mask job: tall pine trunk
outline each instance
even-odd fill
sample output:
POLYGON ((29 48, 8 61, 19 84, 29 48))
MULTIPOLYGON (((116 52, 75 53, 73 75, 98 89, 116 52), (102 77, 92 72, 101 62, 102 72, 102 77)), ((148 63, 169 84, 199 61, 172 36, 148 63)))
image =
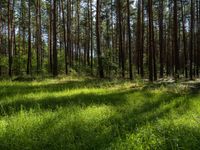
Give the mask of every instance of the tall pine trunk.
POLYGON ((128 44, 129 58, 129 77, 132 81, 133 77, 132 64, 132 56, 131 41, 131 34, 130 19, 130 2, 131 1, 127 0, 127 20, 128 34, 128 44))
POLYGON ((57 17, 56 13, 57 7, 56 0, 53 0, 53 75, 54 77, 58 75, 57 60, 57 28, 56 30, 57 26, 56 28, 57 17))
POLYGON ((100 78, 104 78, 104 73, 103 69, 102 56, 100 38, 100 10, 101 6, 100 8, 101 3, 100 0, 97 0, 96 5, 96 39, 97 49, 98 65, 98 70, 100 78))
POLYGON ((32 68, 32 61, 31 56, 32 58, 31 45, 31 0, 29 0, 28 11, 28 19, 29 17, 28 26, 28 54, 27 69, 27 73, 28 75, 31 74, 32 68))

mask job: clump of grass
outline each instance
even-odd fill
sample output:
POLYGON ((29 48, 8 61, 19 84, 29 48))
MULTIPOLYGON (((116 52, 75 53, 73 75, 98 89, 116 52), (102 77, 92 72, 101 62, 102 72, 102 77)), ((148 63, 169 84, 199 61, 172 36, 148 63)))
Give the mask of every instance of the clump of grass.
POLYGON ((0 149, 95 149, 199 149, 200 142, 200 128, 199 124, 200 108, 200 95, 196 89, 193 93, 189 86, 180 83, 160 84, 149 84, 140 81, 134 82, 118 80, 101 80, 90 78, 64 77, 60 77, 56 79, 50 78, 42 80, 36 79, 32 81, 0 81, 0 149))

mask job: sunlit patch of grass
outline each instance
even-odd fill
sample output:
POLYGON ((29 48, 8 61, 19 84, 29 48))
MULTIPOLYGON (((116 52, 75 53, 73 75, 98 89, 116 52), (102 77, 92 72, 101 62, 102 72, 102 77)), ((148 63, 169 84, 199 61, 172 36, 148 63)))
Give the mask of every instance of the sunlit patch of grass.
POLYGON ((199 149, 200 133, 200 96, 197 89, 194 93, 187 84, 176 83, 164 84, 148 84, 140 81, 135 82, 116 80, 101 80, 89 78, 65 77, 60 77, 56 79, 49 79, 29 81, 0 81, 0 149, 81 149, 160 149, 199 149))

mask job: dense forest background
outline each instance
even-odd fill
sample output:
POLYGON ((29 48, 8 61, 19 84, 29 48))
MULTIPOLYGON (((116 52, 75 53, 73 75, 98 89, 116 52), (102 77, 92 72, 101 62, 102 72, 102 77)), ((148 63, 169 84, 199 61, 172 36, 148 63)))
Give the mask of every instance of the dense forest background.
POLYGON ((4 76, 41 75, 49 74, 55 76, 59 74, 81 73, 85 73, 89 75, 98 76, 102 78, 107 77, 120 77, 133 79, 137 77, 146 78, 152 81, 169 76, 176 79, 184 77, 192 79, 199 76, 200 60, 200 46, 198 45, 200 42, 200 0, 113 0, 12 0, 0 0, 0 76, 4 76))

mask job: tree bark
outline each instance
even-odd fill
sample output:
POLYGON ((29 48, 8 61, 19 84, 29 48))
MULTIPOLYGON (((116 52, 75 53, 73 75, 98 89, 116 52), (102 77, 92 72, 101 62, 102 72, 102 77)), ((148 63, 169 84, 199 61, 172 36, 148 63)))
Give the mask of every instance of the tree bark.
POLYGON ((132 63, 132 56, 131 41, 131 34, 130 19, 130 2, 131 1, 127 0, 127 20, 128 34, 128 44, 129 58, 129 77, 131 81, 133 78, 132 63))
POLYGON ((31 45, 31 0, 29 0, 28 13, 28 19, 29 17, 28 26, 28 54, 27 69, 27 73, 28 75, 31 74, 32 68, 32 61, 31 56, 32 58, 31 45))
POLYGON ((100 9, 101 1, 99 0, 97 0, 96 7, 97 7, 96 10, 96 39, 97 49, 98 65, 98 70, 100 78, 104 78, 104 73, 103 68, 102 57, 101 46, 100 41, 101 43, 100 38, 100 9))
POLYGON ((159 3, 159 42, 160 56, 160 78, 163 78, 163 72, 164 70, 163 57, 164 59, 163 54, 163 47, 164 49, 163 44, 163 0, 160 0, 159 3))
POLYGON ((152 24, 153 20, 152 19, 153 15, 152 17, 152 0, 148 0, 148 7, 149 23, 149 30, 148 28, 149 32, 149 38, 148 36, 149 40, 148 42, 149 52, 149 59, 148 57, 149 61, 149 65, 148 63, 149 67, 149 81, 152 82, 153 82, 154 78, 153 80, 153 42, 152 38, 153 40, 152 36, 153 38, 152 33, 152 27, 153 29, 152 24))
POLYGON ((174 4, 173 8, 174 12, 173 19, 174 23, 173 21, 173 30, 174 42, 173 40, 174 44, 173 42, 174 46, 175 62, 175 77, 176 79, 179 78, 179 55, 178 40, 178 35, 177 37, 178 31, 178 27, 177 12, 178 14, 177 9, 177 0, 174 0, 174 4))
POLYGON ((57 31, 56 27, 57 17, 56 12, 57 8, 56 10, 57 7, 56 0, 53 0, 53 75, 54 77, 58 75, 57 62, 57 31))
POLYGON ((190 78, 192 81, 193 77, 193 49, 194 51, 193 43, 194 37, 193 39, 194 35, 194 0, 191 0, 191 9, 190 7, 191 11, 190 13, 191 13, 190 28, 190 78))
POLYGON ((65 17, 64 4, 63 0, 61 0, 62 5, 61 3, 62 9, 62 14, 63 28, 64 34, 63 32, 64 36, 63 34, 64 40, 64 44, 65 58, 65 73, 68 74, 68 56, 67 47, 66 32, 66 22, 65 17))

